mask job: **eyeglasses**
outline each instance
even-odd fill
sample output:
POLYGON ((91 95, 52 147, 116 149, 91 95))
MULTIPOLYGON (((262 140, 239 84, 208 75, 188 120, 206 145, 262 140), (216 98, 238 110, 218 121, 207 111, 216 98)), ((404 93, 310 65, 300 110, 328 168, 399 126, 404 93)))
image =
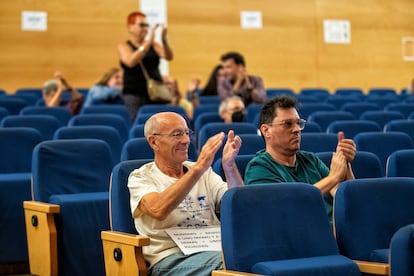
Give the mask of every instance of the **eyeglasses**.
POLYGON ((177 140, 183 139, 182 138, 183 136, 187 136, 191 138, 194 133, 194 131, 190 129, 186 129, 188 130, 178 130, 171 132, 173 133, 165 134, 154 133, 151 135, 160 136, 168 136, 176 139, 177 140))
POLYGON ((271 126, 274 125, 281 125, 286 129, 292 129, 295 125, 299 126, 299 129, 302 130, 304 129, 306 122, 307 121, 303 119, 300 119, 296 120, 285 120, 275 123, 271 124, 267 124, 271 126))
POLYGON ((148 28, 150 25, 147 23, 140 23, 136 25, 140 26, 138 27, 144 28, 148 28))

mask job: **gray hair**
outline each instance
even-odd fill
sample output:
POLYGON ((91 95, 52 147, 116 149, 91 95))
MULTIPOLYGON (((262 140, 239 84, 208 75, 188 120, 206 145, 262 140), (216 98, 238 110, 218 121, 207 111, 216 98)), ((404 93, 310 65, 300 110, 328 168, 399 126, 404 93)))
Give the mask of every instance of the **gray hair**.
POLYGON ((229 102, 234 100, 238 100, 244 103, 241 97, 237 96, 232 96, 225 98, 220 104, 218 112, 220 113, 218 114, 220 114, 226 110, 229 102))
POLYGON ((44 83, 44 90, 46 94, 50 94, 48 93, 54 92, 58 90, 58 84, 59 84, 57 80, 53 79, 51 80, 49 80, 44 83))

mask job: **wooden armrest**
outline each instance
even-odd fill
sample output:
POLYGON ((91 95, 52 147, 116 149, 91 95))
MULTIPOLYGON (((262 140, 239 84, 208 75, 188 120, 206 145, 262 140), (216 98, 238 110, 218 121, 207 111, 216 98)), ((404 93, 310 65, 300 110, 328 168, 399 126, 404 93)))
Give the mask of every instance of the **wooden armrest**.
POLYGON ((261 274, 256 274, 244 272, 233 271, 229 270, 216 270, 212 272, 212 276, 261 276, 261 274))
POLYGON ((101 234, 103 245, 106 275, 147 275, 147 271, 146 262, 143 256, 142 247, 150 244, 150 239, 146 237, 132 234, 113 231, 102 231, 101 234))
POLYGON ((146 246, 150 244, 150 240, 148 237, 144 237, 144 236, 127 233, 114 231, 103 231, 102 230, 101 235, 102 240, 120 243, 127 245, 130 245, 139 247, 146 246))
POLYGON ((41 202, 33 201, 24 201, 23 204, 24 209, 29 210, 31 210, 46 213, 59 213, 60 211, 60 207, 59 205, 41 202))
POLYGON ((25 201, 23 202, 25 217, 26 231, 28 246, 30 269, 31 274, 38 275, 58 275, 57 246, 57 235, 54 217, 55 214, 60 212, 60 206, 58 205, 32 201, 25 201))
POLYGON ((390 269, 389 264, 383 263, 373 262, 356 260, 355 261, 359 268, 361 272, 366 273, 381 275, 389 275, 390 271, 390 269))

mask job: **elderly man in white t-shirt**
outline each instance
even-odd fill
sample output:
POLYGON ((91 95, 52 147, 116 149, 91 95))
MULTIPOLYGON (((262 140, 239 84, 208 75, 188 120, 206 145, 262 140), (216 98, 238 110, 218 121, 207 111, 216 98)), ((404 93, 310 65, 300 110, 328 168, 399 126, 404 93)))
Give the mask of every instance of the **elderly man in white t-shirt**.
POLYGON ((194 228, 212 226, 219 226, 219 221, 215 213, 219 211, 222 196, 228 188, 243 185, 243 181, 234 160, 241 146, 241 139, 230 130, 223 150, 222 163, 227 182, 223 182, 220 176, 210 168, 215 154, 224 142, 225 134, 220 133, 210 138, 203 147, 196 162, 187 161, 188 157, 188 149, 191 139, 191 133, 184 118, 177 113, 169 112, 163 112, 154 115, 146 121, 144 132, 148 142, 154 151, 154 162, 149 163, 133 171, 129 178, 128 185, 131 197, 131 210, 134 218, 137 231, 141 234, 149 237, 151 241, 149 246, 144 247, 144 256, 149 263, 151 275, 210 275, 211 271, 222 268, 221 252, 217 251, 204 251, 185 256, 166 232, 169 228, 194 228))

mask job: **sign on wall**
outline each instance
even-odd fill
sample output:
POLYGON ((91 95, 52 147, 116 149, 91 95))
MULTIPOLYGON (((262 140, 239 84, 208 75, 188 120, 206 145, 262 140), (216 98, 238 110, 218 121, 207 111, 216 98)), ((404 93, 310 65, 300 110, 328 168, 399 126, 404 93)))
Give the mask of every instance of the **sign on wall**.
POLYGON ((31 11, 22 11, 21 17, 22 21, 22 26, 21 26, 23 31, 46 31, 47 29, 47 13, 45 12, 31 11))
POLYGON ((351 29, 350 22, 347 20, 324 20, 324 39, 325 43, 349 44, 351 43, 351 29))
POLYGON ((262 27, 262 13, 258 11, 241 11, 240 13, 241 27, 243 29, 261 29, 262 27))
MULTIPOLYGON (((167 15, 166 0, 140 0, 140 10, 147 15, 147 19, 150 25, 159 24, 163 24, 167 25, 167 15)), ((168 75, 169 71, 168 62, 161 58, 159 67, 162 75, 168 75)), ((155 41, 161 44, 161 28, 159 28, 155 35, 155 41)))
POLYGON ((402 40, 402 56, 404 61, 414 61, 414 37, 403 37, 402 40))

